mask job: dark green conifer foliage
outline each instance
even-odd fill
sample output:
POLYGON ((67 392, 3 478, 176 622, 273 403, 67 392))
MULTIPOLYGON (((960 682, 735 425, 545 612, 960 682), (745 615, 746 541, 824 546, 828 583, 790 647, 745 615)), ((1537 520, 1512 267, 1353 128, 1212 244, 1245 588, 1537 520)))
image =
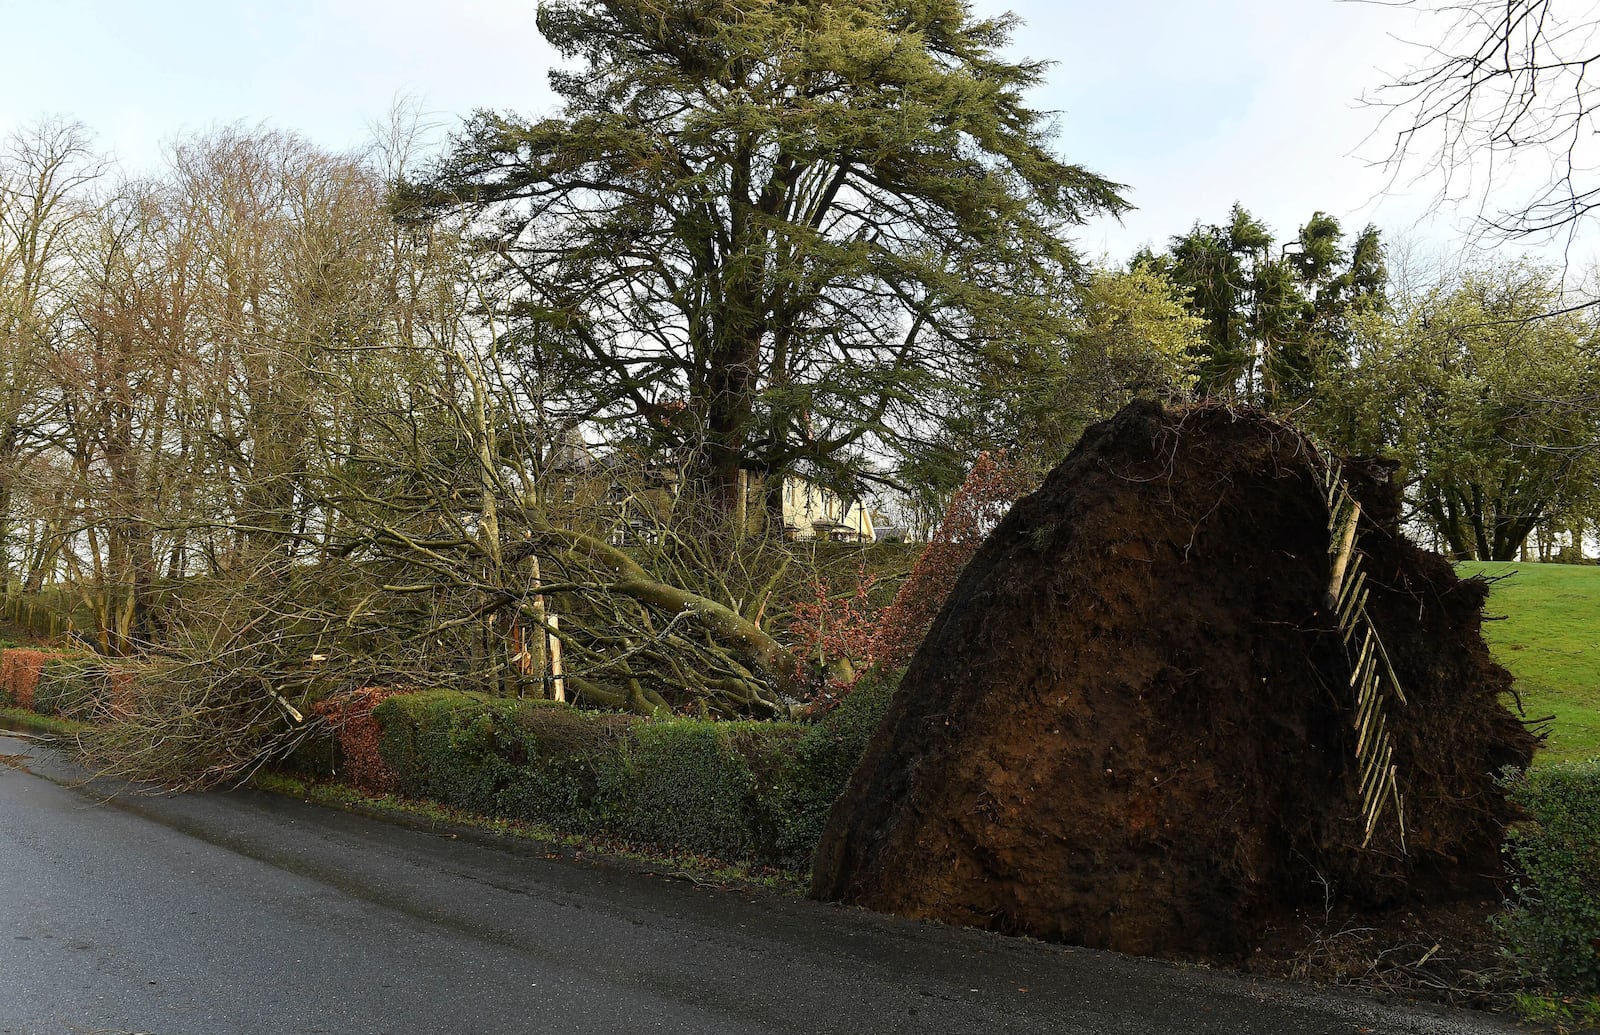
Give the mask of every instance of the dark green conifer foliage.
POLYGON ((1029 368, 1064 339, 1078 264, 1065 233, 1088 216, 1125 209, 1118 186, 1052 152, 1050 119, 1024 102, 1046 65, 1002 57, 1016 20, 978 17, 960 0, 555 0, 540 6, 539 29, 571 63, 550 77, 562 110, 541 120, 480 111, 430 177, 401 191, 400 204, 415 213, 467 210, 519 282, 518 334, 527 347, 559 358, 580 409, 696 461, 694 469, 713 493, 728 492, 741 468, 767 473, 799 468, 847 483, 867 451, 894 453, 914 445, 978 386, 1029 368))
POLYGON ((1225 224, 1197 225, 1187 234, 1174 237, 1166 255, 1145 257, 1189 292, 1192 311, 1208 320, 1209 353, 1200 366, 1199 394, 1222 398, 1234 398, 1283 410, 1296 408, 1312 397, 1320 380, 1333 376, 1348 363, 1351 336, 1347 318, 1360 307, 1382 306, 1386 274, 1377 229, 1367 226, 1348 251, 1343 247, 1344 234, 1336 218, 1319 211, 1301 228, 1296 240, 1277 246, 1269 228, 1236 203, 1225 224))

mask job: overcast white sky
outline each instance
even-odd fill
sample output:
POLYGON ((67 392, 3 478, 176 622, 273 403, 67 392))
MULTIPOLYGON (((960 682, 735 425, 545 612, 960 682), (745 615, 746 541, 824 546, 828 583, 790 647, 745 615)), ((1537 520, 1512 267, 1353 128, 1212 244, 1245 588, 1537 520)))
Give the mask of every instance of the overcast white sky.
MULTIPOLYGON (((1430 208, 1431 188, 1385 197, 1387 177, 1363 159, 1383 151, 1375 142, 1363 148, 1377 115, 1356 100, 1406 64, 1411 53, 1400 40, 1424 33, 1411 12, 1377 4, 1328 0, 1252 0, 1060 3, 1043 0, 975 0, 980 14, 1013 9, 1025 18, 1014 52, 1057 62, 1035 106, 1060 113, 1060 154, 1127 185, 1136 209, 1121 226, 1109 221, 1084 228, 1078 242, 1087 253, 1122 258, 1144 242, 1159 246, 1197 221, 1220 221, 1236 199, 1287 237, 1316 209, 1333 212, 1353 231, 1372 220, 1393 237, 1408 235, 1435 247, 1451 242, 1464 217, 1430 208)), ((329 148, 358 147, 398 94, 411 94, 447 124, 479 106, 533 113, 552 110, 544 76, 555 57, 534 30, 535 0, 275 0, 271 3, 209 0, 0 0, 6 58, 0 65, 0 132, 47 113, 80 119, 132 171, 158 163, 163 144, 181 133, 240 120, 294 130, 329 148)))

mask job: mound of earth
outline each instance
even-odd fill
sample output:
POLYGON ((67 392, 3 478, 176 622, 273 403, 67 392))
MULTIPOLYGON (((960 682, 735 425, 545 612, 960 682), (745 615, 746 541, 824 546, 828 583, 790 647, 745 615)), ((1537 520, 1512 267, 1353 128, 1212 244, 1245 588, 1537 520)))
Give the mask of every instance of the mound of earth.
POLYGON ((919 651, 867 753, 830 817, 814 867, 813 894, 893 913, 1142 954, 1228 957, 1248 951, 1267 924, 1309 904, 1371 909, 1485 893, 1501 873, 1501 832, 1513 813, 1493 778, 1503 766, 1528 764, 1536 741, 1501 702, 1511 676, 1491 661, 1479 631, 1486 585, 1457 578, 1448 562, 1409 543, 1398 530, 1399 492, 1383 465, 1346 463, 1342 478, 1363 508, 1354 547, 1370 591, 1365 618, 1378 633, 1405 699, 1383 709, 1401 809, 1385 805, 1367 842, 1352 673, 1358 661, 1326 599, 1332 568, 1326 462, 1303 435, 1262 414, 1209 405, 1170 410, 1140 402, 1092 429, 1036 493, 1018 503, 972 560, 919 651))

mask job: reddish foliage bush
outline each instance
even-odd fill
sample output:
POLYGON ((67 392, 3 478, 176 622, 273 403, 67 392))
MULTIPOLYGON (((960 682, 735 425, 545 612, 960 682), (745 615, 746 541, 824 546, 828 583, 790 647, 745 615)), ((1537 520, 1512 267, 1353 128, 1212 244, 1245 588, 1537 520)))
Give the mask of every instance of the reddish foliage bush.
POLYGON ((963 569, 989 534, 1010 509, 1013 503, 1032 488, 1027 470, 1004 453, 981 453, 962 485, 952 497, 935 534, 877 624, 868 653, 875 663, 889 669, 903 668, 923 640, 963 569))
POLYGON ((861 567, 851 592, 840 596, 831 595, 828 587, 820 578, 812 581, 813 600, 798 603, 790 627, 796 660, 795 683, 802 697, 827 707, 835 703, 852 689, 861 672, 874 663, 872 645, 879 618, 879 609, 870 603, 869 594, 877 579, 861 567))
POLYGON ((379 794, 391 792, 396 787, 397 777, 383 761, 379 752, 380 727, 373 713, 382 701, 403 691, 390 688, 365 686, 332 696, 316 704, 312 711, 326 719, 333 728, 347 782, 362 790, 379 794))
POLYGON ((125 719, 133 715, 137 705, 137 690, 134 672, 125 666, 107 663, 104 670, 105 682, 105 694, 102 704, 108 717, 114 721, 125 719))
POLYGON ((34 706, 35 692, 45 663, 64 657, 58 653, 26 648, 14 648, 0 651, 0 698, 20 708, 31 710, 34 706))

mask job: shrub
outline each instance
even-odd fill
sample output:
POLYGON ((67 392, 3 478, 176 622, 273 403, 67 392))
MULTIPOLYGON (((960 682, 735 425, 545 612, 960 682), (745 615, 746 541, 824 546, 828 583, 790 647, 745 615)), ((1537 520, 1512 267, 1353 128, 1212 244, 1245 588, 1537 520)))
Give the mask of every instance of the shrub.
POLYGON ((47 662, 58 660, 64 656, 58 653, 27 648, 13 648, 0 651, 0 700, 20 708, 33 710, 35 702, 35 694, 42 670, 47 662))
POLYGON ((602 789, 619 765, 618 752, 638 720, 626 715, 588 713, 543 703, 513 712, 501 759, 505 772, 495 794, 494 813, 576 833, 600 832, 605 829, 602 789))
POLYGON ((81 721, 90 720, 96 715, 98 702, 104 697, 108 676, 98 660, 85 657, 56 656, 46 659, 39 672, 34 691, 32 709, 40 715, 58 716, 81 721))
POLYGON ((492 698, 482 694, 453 691, 432 691, 390 697, 373 712, 380 729, 378 745, 380 758, 394 774, 395 788, 404 794, 478 812, 494 813, 516 776, 515 770, 528 760, 529 729, 536 724, 526 716, 542 708, 564 708, 552 702, 492 698))
POLYGON ((335 779, 346 772, 340 747, 333 729, 324 725, 315 729, 270 764, 273 771, 311 781, 325 781, 335 779))
POLYGON ((395 775, 383 761, 379 751, 380 727, 372 714, 381 702, 399 691, 389 688, 366 686, 330 696, 314 705, 313 711, 327 720, 332 728, 337 751, 335 772, 342 770, 347 782, 360 789, 379 794, 393 791, 396 781, 395 775))
POLYGON ((390 699, 379 707, 380 751, 402 792, 475 812, 521 819, 576 833, 598 833, 641 844, 730 857, 758 852, 754 799, 759 782, 750 759, 771 755, 771 742, 799 737, 798 726, 770 723, 729 723, 683 719, 648 721, 627 716, 580 712, 551 702, 506 700, 443 690, 390 699))
POLYGON ((65 653, 24 648, 8 648, 0 652, 0 703, 28 709, 40 715, 65 718, 85 722, 119 717, 128 710, 129 684, 127 673, 97 655, 65 653))
POLYGON ((121 661, 105 660, 101 662, 99 687, 100 693, 96 701, 97 715, 113 721, 123 720, 136 713, 139 703, 135 669, 121 661))
POLYGON ((996 454, 982 452, 960 487, 952 497, 936 531, 882 617, 872 639, 870 651, 875 663, 885 670, 903 669, 924 639, 970 559, 1017 499, 1029 491, 1034 479, 1022 462, 1002 451, 996 454))
POLYGON ((1512 956, 1531 973, 1563 992, 1585 995, 1600 995, 1600 759, 1583 762, 1567 762, 1528 770, 1508 780, 1512 800, 1524 810, 1528 818, 1508 831, 1507 849, 1518 873, 1515 901, 1500 919, 1500 928, 1512 956))
POLYGON ((849 781, 885 711, 895 688, 895 682, 868 676, 819 722, 806 729, 794 747, 793 758, 780 774, 770 798, 768 821, 771 825, 772 858, 762 860, 793 871, 808 871, 829 812, 849 781))
POLYGON ((889 688, 865 682, 822 722, 810 727, 784 722, 729 722, 679 718, 655 720, 579 711, 549 702, 504 700, 448 690, 391 697, 376 707, 379 752, 401 793, 478 813, 523 820, 569 832, 607 836, 635 844, 802 870, 808 867, 827 814, 860 757, 889 697, 889 688))
POLYGON ((801 728, 790 723, 722 722, 691 719, 670 719, 638 723, 624 741, 601 789, 607 832, 629 841, 724 858, 770 858, 774 853, 769 841, 772 824, 763 822, 762 801, 772 790, 780 760, 801 734, 801 728))

